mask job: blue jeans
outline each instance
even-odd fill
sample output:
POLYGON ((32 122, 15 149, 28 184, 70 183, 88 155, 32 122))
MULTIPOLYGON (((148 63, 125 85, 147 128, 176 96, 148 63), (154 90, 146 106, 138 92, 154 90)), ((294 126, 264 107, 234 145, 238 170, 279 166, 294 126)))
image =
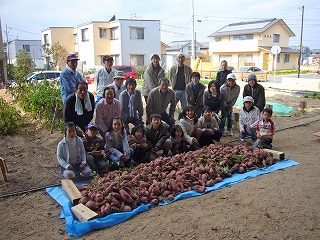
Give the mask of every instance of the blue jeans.
POLYGON ((256 129, 249 129, 248 131, 246 128, 244 133, 240 133, 239 135, 240 139, 244 139, 247 137, 245 136, 250 136, 252 140, 253 141, 257 140, 257 138, 256 129))
POLYGON ((182 110, 186 107, 187 103, 185 94, 185 90, 174 90, 175 94, 176 105, 180 100, 182 110))
POLYGON ((219 130, 222 132, 224 131, 225 123, 227 119, 227 131, 231 131, 232 129, 233 120, 233 116, 232 112, 229 113, 226 108, 222 107, 221 110, 221 116, 222 114, 221 121, 219 126, 219 130))

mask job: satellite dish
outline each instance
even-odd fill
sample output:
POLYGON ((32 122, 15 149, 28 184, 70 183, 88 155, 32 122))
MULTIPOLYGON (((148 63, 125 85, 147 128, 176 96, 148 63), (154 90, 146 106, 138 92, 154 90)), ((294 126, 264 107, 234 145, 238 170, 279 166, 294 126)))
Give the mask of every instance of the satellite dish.
POLYGON ((281 48, 278 46, 276 45, 272 47, 271 50, 272 53, 277 55, 278 54, 281 52, 281 48))

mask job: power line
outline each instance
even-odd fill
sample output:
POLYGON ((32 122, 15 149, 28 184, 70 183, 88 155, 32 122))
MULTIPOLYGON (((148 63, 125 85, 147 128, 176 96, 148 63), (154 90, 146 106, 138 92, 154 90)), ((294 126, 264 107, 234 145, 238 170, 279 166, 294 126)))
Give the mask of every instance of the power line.
POLYGON ((14 30, 23 32, 31 34, 40 35, 42 34, 38 33, 35 33, 27 31, 25 31, 23 30, 10 27, 8 27, 10 31, 12 28, 14 30))

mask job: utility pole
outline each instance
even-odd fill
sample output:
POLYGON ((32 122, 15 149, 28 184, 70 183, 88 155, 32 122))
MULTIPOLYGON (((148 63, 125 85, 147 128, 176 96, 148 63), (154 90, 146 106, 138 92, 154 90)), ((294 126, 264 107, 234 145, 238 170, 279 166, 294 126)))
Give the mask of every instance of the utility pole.
POLYGON ((194 0, 191 1, 192 15, 192 57, 195 62, 196 55, 195 50, 195 37, 194 22, 194 0))
POLYGON ((6 45, 7 49, 7 64, 10 64, 10 58, 9 47, 8 36, 7 23, 6 25, 6 31, 5 29, 6 35, 6 41, 7 47, 6 45))
POLYGON ((302 43, 303 29, 304 13, 304 6, 302 6, 302 17, 301 28, 300 43, 299 55, 298 62, 298 78, 300 78, 300 71, 301 63, 302 47, 302 43))

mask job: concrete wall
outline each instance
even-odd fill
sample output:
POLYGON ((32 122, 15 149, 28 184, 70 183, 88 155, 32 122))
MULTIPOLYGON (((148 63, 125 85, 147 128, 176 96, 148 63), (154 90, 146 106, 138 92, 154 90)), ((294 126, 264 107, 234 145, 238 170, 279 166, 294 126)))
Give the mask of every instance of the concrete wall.
POLYGON ((282 78, 282 84, 284 84, 286 85, 286 89, 295 90, 303 90, 316 91, 320 91, 320 79, 301 78, 283 77, 282 78))

